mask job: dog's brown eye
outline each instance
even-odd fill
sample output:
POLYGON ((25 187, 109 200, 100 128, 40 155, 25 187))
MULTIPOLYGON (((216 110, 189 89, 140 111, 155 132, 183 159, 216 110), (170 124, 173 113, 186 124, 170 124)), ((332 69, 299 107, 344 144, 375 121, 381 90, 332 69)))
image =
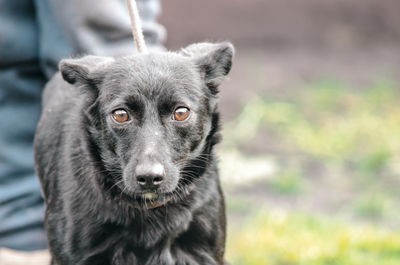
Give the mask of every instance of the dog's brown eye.
POLYGON ((184 107, 179 107, 175 110, 174 115, 174 120, 179 121, 183 121, 187 119, 189 117, 190 111, 188 108, 184 107))
POLYGON ((119 123, 123 123, 128 121, 129 120, 129 116, 127 112, 123 109, 118 109, 114 111, 113 110, 112 116, 115 121, 119 123))

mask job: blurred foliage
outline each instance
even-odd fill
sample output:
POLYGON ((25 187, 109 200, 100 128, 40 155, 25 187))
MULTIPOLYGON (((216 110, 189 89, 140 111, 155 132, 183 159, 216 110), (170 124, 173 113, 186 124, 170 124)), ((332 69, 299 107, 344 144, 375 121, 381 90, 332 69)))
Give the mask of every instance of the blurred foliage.
POLYGON ((299 214, 288 214, 282 211, 273 211, 269 213, 263 212, 254 217, 244 226, 240 228, 231 228, 228 235, 227 258, 233 265, 352 265, 398 265, 400 260, 400 233, 365 225, 349 225, 337 220, 320 217, 310 217, 299 214))
POLYGON ((248 207, 253 203, 249 199, 242 195, 240 195, 233 197, 229 198, 226 202, 227 211, 245 216, 254 214, 252 212, 252 207, 248 207))
POLYGON ((379 193, 370 193, 362 195, 361 195, 355 203, 355 210, 358 215, 363 217, 374 218, 379 218, 383 216, 389 207, 388 207, 390 203, 390 198, 389 198, 383 194, 379 193))
POLYGON ((270 185, 275 192, 286 194, 291 194, 301 192, 302 178, 299 172, 295 170, 291 169, 288 170, 284 170, 276 174, 270 183, 270 185))
MULTIPOLYGON (((381 216, 396 209, 385 210, 391 199, 400 200, 397 188, 400 184, 400 103, 399 105, 400 93, 396 83, 386 79, 382 79, 362 89, 352 87, 343 83, 329 80, 323 80, 300 86, 281 97, 255 97, 246 104, 237 119, 225 127, 225 146, 241 148, 252 144, 259 149, 265 148, 264 153, 275 157, 270 161, 278 161, 278 165, 271 166, 275 171, 271 173, 269 184, 271 189, 279 193, 288 194, 300 192, 304 186, 314 182, 306 179, 321 177, 318 172, 306 171, 304 164, 310 161, 323 167, 324 177, 331 179, 330 183, 340 189, 339 185, 354 190, 353 201, 348 202, 353 205, 354 214, 362 216, 381 216), (385 196, 375 196, 373 200, 367 198, 364 191, 372 188, 371 193, 381 193, 385 196), (274 146, 273 151, 268 148, 274 146)), ((397 219, 400 214, 396 211, 397 219)))
POLYGON ((373 173, 384 168, 391 156, 400 156, 400 105, 398 101, 400 94, 394 83, 384 80, 364 90, 347 89, 346 85, 329 81, 320 81, 298 90, 291 100, 269 100, 256 97, 245 106, 234 126, 228 127, 235 131, 235 141, 248 141, 252 139, 263 125, 268 126, 280 134, 288 145, 293 144, 301 151, 314 157, 336 161, 347 161, 353 163, 358 169, 369 173, 373 173))
POLYGON ((252 175, 244 180, 236 176, 243 184, 236 182, 236 191, 241 190, 241 197, 227 196, 228 213, 241 217, 247 216, 248 220, 245 226, 236 220, 230 228, 228 235, 227 254, 228 260, 234 265, 265 265, 400 265, 400 230, 400 212, 398 208, 400 197, 398 190, 400 183, 400 91, 397 83, 383 79, 361 89, 331 80, 323 80, 300 86, 281 96, 256 96, 246 104, 237 119, 225 126, 223 149, 235 154, 229 163, 223 161, 230 157, 226 154, 221 163, 223 182, 228 188, 236 172, 246 172, 252 175), (284 212, 259 213, 259 208, 289 205, 291 211, 300 210, 308 214, 288 214, 284 212), (314 217, 315 214, 335 213, 335 217, 314 217), (257 180, 254 189, 249 188, 249 179, 257 180), (261 183, 265 183, 265 196, 260 196, 261 183), (312 203, 297 205, 294 201, 308 202, 312 203), (360 220, 371 225, 360 225, 360 220), (248 192, 243 191, 244 183, 248 192), (263 200, 270 200, 263 205, 263 200), (387 229, 378 228, 377 224, 387 229))

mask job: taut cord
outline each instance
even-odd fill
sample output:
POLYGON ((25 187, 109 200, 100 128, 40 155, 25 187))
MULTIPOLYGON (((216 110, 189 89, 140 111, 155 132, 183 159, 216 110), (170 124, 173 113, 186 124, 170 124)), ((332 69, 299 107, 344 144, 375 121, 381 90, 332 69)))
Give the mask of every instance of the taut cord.
POLYGON ((147 48, 145 42, 143 34, 143 31, 137 6, 136 1, 137 0, 126 0, 127 5, 131 22, 132 33, 134 38, 134 42, 136 43, 137 49, 140 53, 145 53, 147 52, 147 48))

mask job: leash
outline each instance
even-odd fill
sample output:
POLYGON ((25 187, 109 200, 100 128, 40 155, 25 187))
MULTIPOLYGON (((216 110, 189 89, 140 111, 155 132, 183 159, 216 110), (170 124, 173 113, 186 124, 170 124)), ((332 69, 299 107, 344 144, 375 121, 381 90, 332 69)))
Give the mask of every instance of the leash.
POLYGON ((143 33, 143 31, 137 6, 136 1, 137 0, 126 0, 126 3, 128 8, 131 24, 132 33, 134 38, 134 42, 136 43, 137 50, 141 53, 147 53, 147 49, 144 38, 143 33))

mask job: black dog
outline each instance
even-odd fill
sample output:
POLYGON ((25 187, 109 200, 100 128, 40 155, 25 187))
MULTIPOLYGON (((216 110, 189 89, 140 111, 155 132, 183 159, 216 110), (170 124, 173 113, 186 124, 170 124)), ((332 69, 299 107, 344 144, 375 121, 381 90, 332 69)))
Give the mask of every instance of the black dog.
POLYGON ((231 68, 233 48, 230 43, 209 44, 204 43, 190 46, 178 53, 171 52, 142 54, 119 58, 112 58, 89 56, 78 59, 61 60, 60 71, 48 84, 43 95, 43 111, 35 138, 35 160, 47 207, 45 225, 53 264, 61 265, 106 264, 118 265, 125 264, 161 265, 180 264, 223 264, 225 237, 225 207, 212 147, 219 141, 219 115, 217 111, 217 97, 218 87, 231 68))

